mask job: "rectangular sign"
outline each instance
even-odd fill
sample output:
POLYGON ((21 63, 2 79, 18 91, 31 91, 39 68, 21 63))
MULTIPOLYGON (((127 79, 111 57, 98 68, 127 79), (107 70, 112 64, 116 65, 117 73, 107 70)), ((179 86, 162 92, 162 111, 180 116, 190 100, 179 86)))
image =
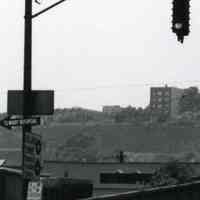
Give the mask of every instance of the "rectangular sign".
POLYGON ((40 181, 36 182, 29 182, 28 186, 27 199, 28 200, 41 200, 42 198, 43 183, 40 181))
POLYGON ((7 113, 9 115, 28 115, 26 116, 35 115, 49 115, 53 114, 54 110, 54 91, 52 90, 33 90, 27 93, 26 91, 26 93, 22 90, 9 90, 8 93, 7 113), (24 98, 25 100, 26 106, 24 103, 24 98))
POLYGON ((152 173, 120 173, 114 172, 116 173, 100 173, 100 183, 109 184, 136 184, 137 182, 142 183, 148 183, 151 179, 152 177, 152 173))
POLYGON ((31 126, 36 125, 40 125, 40 117, 36 117, 34 118, 30 118, 24 119, 18 118, 14 119, 4 120, 4 125, 7 126, 12 126, 10 127, 14 126, 18 126, 29 125, 33 125, 31 126))

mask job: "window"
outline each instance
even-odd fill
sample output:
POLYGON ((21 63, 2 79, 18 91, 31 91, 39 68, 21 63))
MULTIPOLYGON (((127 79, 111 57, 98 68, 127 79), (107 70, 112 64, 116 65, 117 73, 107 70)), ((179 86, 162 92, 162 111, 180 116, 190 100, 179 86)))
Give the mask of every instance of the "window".
POLYGON ((159 96, 163 95, 162 94, 162 91, 158 91, 157 94, 159 96))
POLYGON ((166 91, 165 94, 165 96, 170 96, 170 95, 169 91, 166 91))
POLYGON ((158 102, 162 102, 162 98, 158 98, 158 102))
POLYGON ((171 106, 169 104, 165 104, 165 107, 168 108, 171 106))
POLYGON ((169 97, 165 97, 164 100, 165 102, 169 102, 170 100, 170 98, 169 97))

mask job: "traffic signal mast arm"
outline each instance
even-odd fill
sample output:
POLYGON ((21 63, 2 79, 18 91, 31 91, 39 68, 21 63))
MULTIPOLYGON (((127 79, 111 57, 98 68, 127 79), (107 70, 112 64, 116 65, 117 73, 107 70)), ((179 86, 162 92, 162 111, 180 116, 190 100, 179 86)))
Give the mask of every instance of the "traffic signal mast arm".
MULTIPOLYGON (((179 40, 182 44, 184 40, 184 36, 190 35, 189 34, 189 13, 190 15, 189 9, 190 5, 189 4, 190 0, 173 0, 172 17, 172 30, 177 36, 178 42, 179 40)), ((57 2, 46 8, 31 16, 31 18, 34 18, 40 15, 54 7, 67 0, 61 0, 57 2)), ((36 2, 38 1, 36 0, 35 0, 36 2)))
POLYGON ((42 10, 39 12, 33 15, 32 14, 32 18, 34 18, 40 15, 54 7, 60 4, 65 1, 67 0, 61 0, 57 2, 48 7, 43 10, 42 10))

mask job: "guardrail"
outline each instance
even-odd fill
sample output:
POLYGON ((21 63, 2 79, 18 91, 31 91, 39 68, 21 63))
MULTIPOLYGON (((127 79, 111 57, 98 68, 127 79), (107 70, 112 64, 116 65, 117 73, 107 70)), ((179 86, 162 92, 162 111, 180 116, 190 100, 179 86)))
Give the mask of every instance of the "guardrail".
POLYGON ((199 200, 200 198, 200 181, 194 181, 196 182, 192 182, 183 184, 167 186, 158 187, 154 188, 150 188, 138 191, 133 191, 122 193, 107 195, 92 197, 83 200, 199 200))

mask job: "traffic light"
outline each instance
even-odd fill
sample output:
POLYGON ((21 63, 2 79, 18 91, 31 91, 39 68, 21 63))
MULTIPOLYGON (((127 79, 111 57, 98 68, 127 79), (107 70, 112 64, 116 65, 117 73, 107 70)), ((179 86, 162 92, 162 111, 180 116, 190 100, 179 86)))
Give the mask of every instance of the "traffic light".
POLYGON ((42 169, 42 139, 41 134, 31 133, 33 132, 27 132, 25 135, 24 139, 23 152, 23 175, 25 179, 35 180, 40 178, 40 173, 42 169))
POLYGON ((41 139, 37 139, 35 142, 35 159, 36 157, 35 166, 35 174, 36 176, 40 176, 41 168, 42 170, 41 161, 41 156, 42 146, 41 139))
POLYGON ((172 30, 177 36, 178 42, 179 40, 182 44, 183 43, 184 37, 185 35, 186 37, 189 33, 189 6, 190 8, 189 2, 191 0, 173 0, 173 7, 172 12, 173 10, 172 19, 172 30))

